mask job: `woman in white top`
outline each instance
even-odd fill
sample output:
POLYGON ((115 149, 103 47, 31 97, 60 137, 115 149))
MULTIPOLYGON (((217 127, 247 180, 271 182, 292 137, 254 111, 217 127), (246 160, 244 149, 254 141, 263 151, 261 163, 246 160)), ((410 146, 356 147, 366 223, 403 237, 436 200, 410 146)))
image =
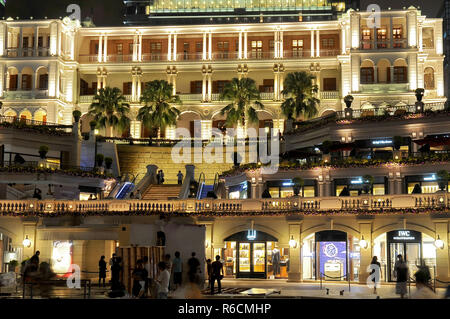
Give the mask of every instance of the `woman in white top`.
POLYGON ((159 263, 158 264, 158 268, 160 272, 156 281, 158 285, 158 290, 157 299, 167 299, 169 290, 170 274, 168 270, 167 271, 167 266, 165 262, 161 262, 159 263))

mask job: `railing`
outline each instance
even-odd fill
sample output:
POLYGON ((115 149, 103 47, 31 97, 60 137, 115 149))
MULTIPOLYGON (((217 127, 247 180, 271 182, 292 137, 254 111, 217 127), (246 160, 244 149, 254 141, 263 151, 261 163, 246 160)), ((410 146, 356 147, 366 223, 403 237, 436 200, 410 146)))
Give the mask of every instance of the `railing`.
POLYGON ((445 212, 450 206, 450 194, 440 194, 388 195, 381 196, 363 195, 356 197, 336 197, 306 198, 296 197, 281 199, 247 199, 243 200, 221 199, 205 199, 149 200, 136 200, 132 199, 116 200, 73 201, 61 200, 0 200, 0 213, 31 214, 29 213, 48 214, 92 214, 108 212, 112 213, 128 214, 132 212, 141 213, 173 213, 230 214, 238 215, 250 213, 263 215, 268 213, 331 214, 375 214, 392 212, 393 214, 424 213, 430 213, 430 210, 445 212))
MULTIPOLYGON (((415 113, 416 109, 416 105, 405 105, 403 106, 399 106, 395 107, 389 106, 379 108, 357 109, 352 109, 352 117, 355 118, 377 116, 383 116, 387 115, 394 116, 399 116, 406 115, 406 113, 415 113)), ((425 111, 429 110, 436 111, 444 110, 446 104, 442 103, 424 103, 424 109, 425 111)), ((345 111, 337 111, 337 118, 341 119, 345 118, 345 111)))
POLYGON ((37 89, 35 90, 6 90, 4 94, 4 99, 12 100, 27 99, 43 99, 48 98, 48 89, 37 89))
POLYGON ((340 94, 339 91, 321 91, 320 93, 320 97, 322 100, 331 99, 338 99, 340 98, 340 94))
POLYGON ((22 124, 32 126, 46 126, 57 129, 65 129, 72 128, 72 125, 64 125, 56 123, 39 121, 35 120, 18 118, 19 117, 5 116, 1 116, 0 114, 0 123, 4 123, 5 122, 13 124, 22 124))
POLYGON ((182 101, 201 101, 202 99, 202 94, 178 94, 178 95, 182 101))
POLYGON ((407 39, 405 38, 401 38, 403 39, 374 39, 366 40, 362 39, 360 43, 361 43, 360 48, 362 50, 383 49, 397 49, 402 48, 402 49, 406 48, 407 44, 407 39))
POLYGON ((261 92, 260 95, 261 100, 266 101, 273 100, 274 98, 274 93, 272 92, 261 92))

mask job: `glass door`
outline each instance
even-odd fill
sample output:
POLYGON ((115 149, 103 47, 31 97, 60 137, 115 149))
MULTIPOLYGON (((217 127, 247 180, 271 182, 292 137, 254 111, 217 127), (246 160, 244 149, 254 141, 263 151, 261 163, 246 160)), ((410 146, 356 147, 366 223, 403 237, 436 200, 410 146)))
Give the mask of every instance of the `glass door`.
POLYGON ((421 244, 419 243, 406 243, 406 259, 409 269, 410 276, 412 277, 414 274, 418 269, 417 265, 420 265, 421 259, 421 244))
POLYGON ((251 255, 250 254, 250 243, 239 243, 239 272, 248 273, 251 271, 250 266, 251 261, 250 260, 251 255))
POLYGON ((256 273, 265 273, 266 269, 265 270, 266 264, 266 244, 264 243, 253 243, 253 247, 252 251, 253 257, 253 272, 256 273))
POLYGON ((390 281, 394 281, 396 280, 395 271, 395 264, 397 260, 397 256, 400 254, 401 255, 405 258, 405 250, 404 243, 390 243, 390 274, 389 279, 390 281))

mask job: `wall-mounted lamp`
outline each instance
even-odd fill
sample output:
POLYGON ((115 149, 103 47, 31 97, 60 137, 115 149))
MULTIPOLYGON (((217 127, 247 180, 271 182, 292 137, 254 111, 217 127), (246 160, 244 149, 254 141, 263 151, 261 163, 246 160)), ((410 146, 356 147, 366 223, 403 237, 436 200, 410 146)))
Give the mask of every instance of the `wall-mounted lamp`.
POLYGON ((291 239, 289 241, 289 246, 292 248, 296 248, 297 246, 297 242, 294 238, 292 234, 291 236, 291 239))
POLYGON ((364 236, 362 236, 360 241, 359 242, 359 246, 364 249, 366 249, 368 245, 367 241, 364 239, 364 236))
POLYGON ((28 235, 26 235, 25 239, 23 241, 23 246, 27 248, 31 247, 31 241, 28 237, 28 235))
POLYGON ((435 246, 440 249, 443 249, 444 247, 444 241, 440 239, 439 234, 437 238, 435 241, 435 246))

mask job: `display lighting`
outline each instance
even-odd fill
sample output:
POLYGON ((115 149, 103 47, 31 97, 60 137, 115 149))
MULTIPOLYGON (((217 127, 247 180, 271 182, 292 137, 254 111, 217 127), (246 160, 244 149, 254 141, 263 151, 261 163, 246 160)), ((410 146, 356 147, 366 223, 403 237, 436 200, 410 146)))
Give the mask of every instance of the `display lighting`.
POLYGON ((364 236, 362 236, 360 241, 359 242, 359 246, 364 249, 366 249, 368 245, 367 241, 364 239, 364 236))
POLYGON ((443 249, 444 247, 444 241, 440 239, 439 234, 437 238, 435 241, 435 246, 440 249, 443 249))
POLYGON ((23 246, 28 248, 31 247, 31 241, 28 237, 28 235, 26 235, 25 239, 23 241, 23 246))
POLYGON ((291 239, 289 241, 289 246, 292 248, 296 248, 297 246, 297 242, 294 238, 292 234, 291 236, 291 239))
POLYGON ((424 177, 424 181, 434 181, 436 180, 436 176, 434 173, 432 176, 428 177, 424 177))

